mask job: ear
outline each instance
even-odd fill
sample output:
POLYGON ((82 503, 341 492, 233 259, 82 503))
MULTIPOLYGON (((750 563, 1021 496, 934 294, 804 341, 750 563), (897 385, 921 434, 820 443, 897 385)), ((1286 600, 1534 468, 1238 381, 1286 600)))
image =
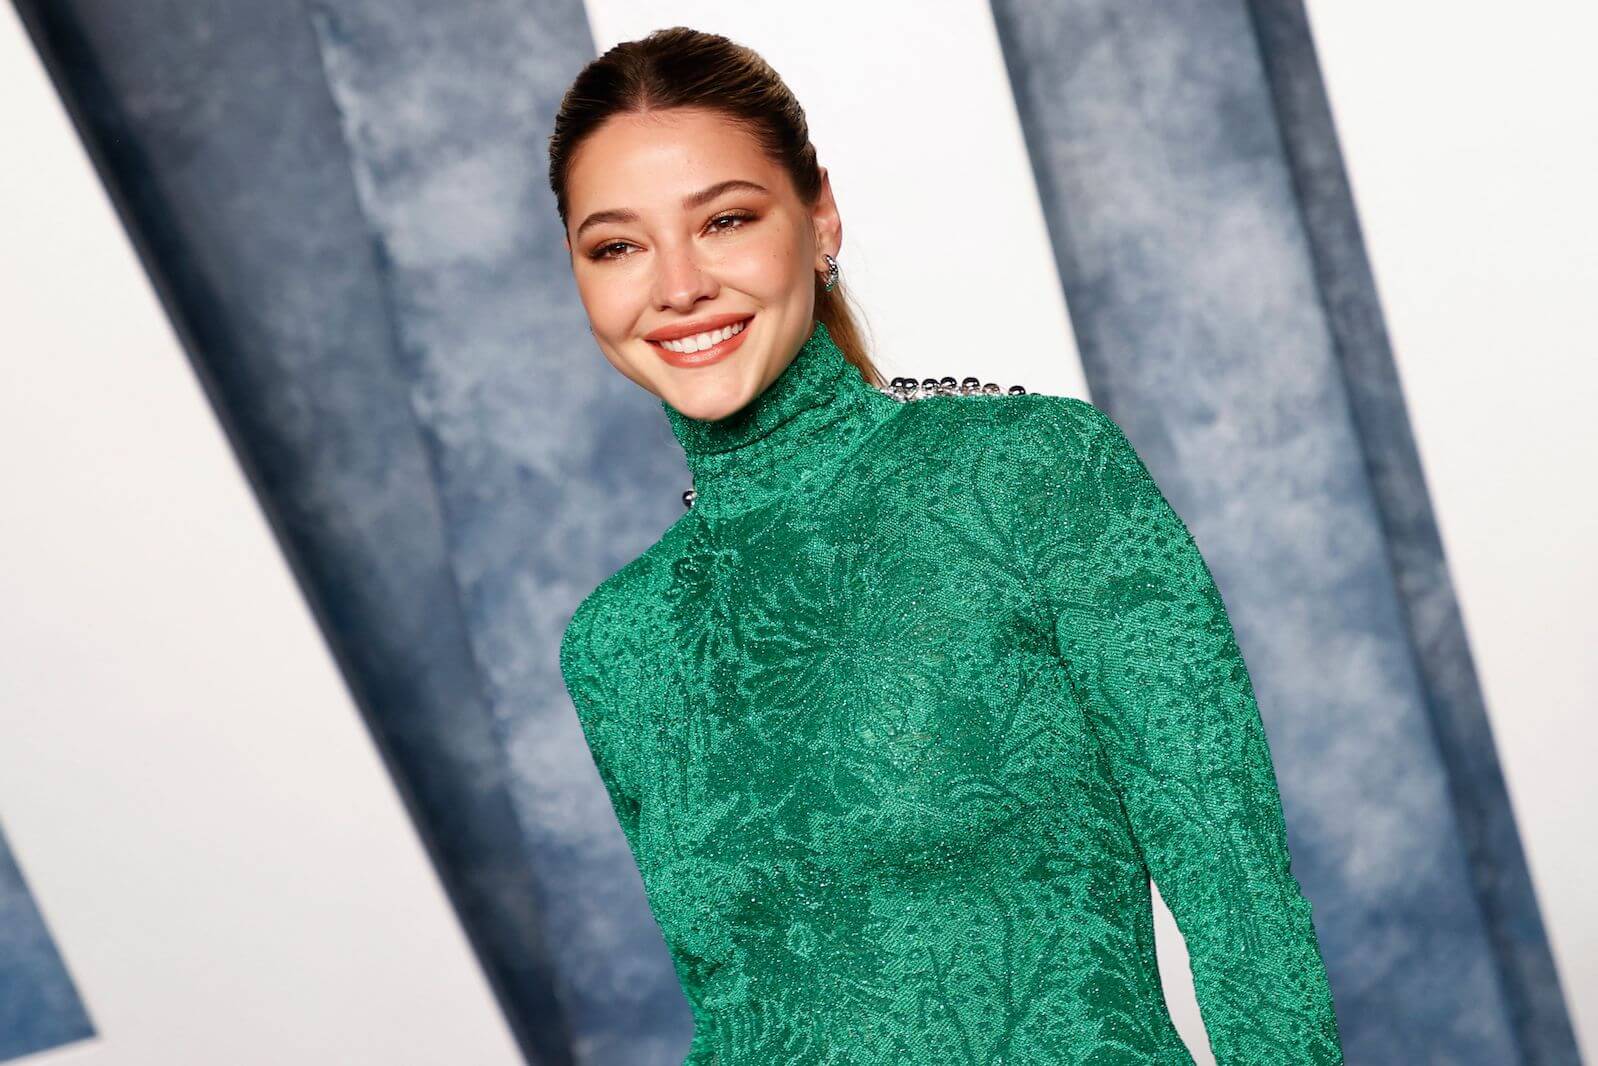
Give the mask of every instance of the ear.
MULTIPOLYGON (((837 257, 841 248, 842 224, 830 184, 830 175, 826 167, 820 167, 821 183, 820 191, 811 213, 818 254, 825 253, 837 257)), ((817 262, 816 269, 825 271, 825 263, 817 262)))

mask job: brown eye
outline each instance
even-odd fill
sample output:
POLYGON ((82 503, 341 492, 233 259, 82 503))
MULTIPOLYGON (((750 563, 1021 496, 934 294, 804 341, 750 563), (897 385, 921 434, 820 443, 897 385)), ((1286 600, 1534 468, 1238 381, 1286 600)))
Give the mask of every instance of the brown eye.
POLYGON ((590 254, 590 258, 598 260, 619 258, 621 256, 608 254, 610 249, 626 249, 628 246, 623 242, 611 242, 598 246, 590 254))
POLYGON ((753 218, 752 214, 740 211, 723 213, 711 219, 710 226, 713 232, 722 232, 741 227, 737 224, 724 226, 717 225, 725 220, 740 224, 745 221, 753 218))

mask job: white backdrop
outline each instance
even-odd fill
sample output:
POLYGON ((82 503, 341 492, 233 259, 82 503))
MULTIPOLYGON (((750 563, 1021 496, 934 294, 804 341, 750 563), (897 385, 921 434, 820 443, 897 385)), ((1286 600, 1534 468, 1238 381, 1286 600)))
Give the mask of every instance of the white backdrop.
MULTIPOLYGON (((0 170, 0 594, 0 819, 102 1037, 26 1060, 32 1064, 519 1062, 516 1051, 378 758, 244 480, 10 6, 0 6, 0 125, 14 154, 0 170)), ((1367 0, 1315 1, 1311 12, 1416 430, 1554 948, 1587 1057, 1598 1057, 1598 918, 1583 904, 1598 876, 1592 833, 1594 724, 1598 519, 1591 489, 1598 460, 1594 323, 1598 213, 1586 188, 1598 177, 1598 73, 1579 51, 1598 25, 1574 5, 1535 0, 1511 19, 1481 3, 1396 10, 1367 0)), ((1086 394, 988 7, 977 0, 839 7, 834 18, 795 19, 793 6, 588 0, 598 48, 676 22, 724 32, 763 51, 804 100, 846 224, 841 258, 887 373, 970 374, 1047 393, 1086 394), (885 95, 916 95, 927 107, 886 121, 828 76, 841 66, 869 69, 885 95), (927 292, 959 294, 929 308, 927 292)), ((1178 930, 1160 908, 1161 957, 1174 1017, 1195 1048, 1204 1046, 1178 930)))

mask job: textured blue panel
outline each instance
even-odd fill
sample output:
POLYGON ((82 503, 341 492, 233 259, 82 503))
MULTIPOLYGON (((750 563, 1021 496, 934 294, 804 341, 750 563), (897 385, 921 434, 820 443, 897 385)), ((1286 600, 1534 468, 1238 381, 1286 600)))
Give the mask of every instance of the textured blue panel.
POLYGON ((71 978, 5 840, 0 833, 0 1061, 5 1061, 95 1036, 95 1031, 71 978))
MULTIPOLYGON (((1501 966, 1472 880, 1450 761, 1439 746, 1393 550, 1367 460, 1363 425, 1354 414, 1250 12, 1241 0, 1037 2, 994 0, 994 11, 1092 396, 1124 426, 1210 559, 1254 676, 1280 779, 1297 873, 1314 905, 1350 1063, 1503 1064, 1523 1061, 1506 1005, 1501 966)), ((1418 482, 1407 487, 1407 507, 1430 511, 1418 482)), ((1336 156, 1335 140, 1312 146, 1336 156)))
POLYGON ((571 1062, 569 1038, 549 973, 531 852, 510 799, 505 751, 489 710, 494 679, 479 672, 434 476, 435 459, 411 409, 414 383, 399 352, 378 250, 358 201, 346 148, 308 13, 298 4, 144 2, 131 5, 108 0, 19 0, 22 12, 243 464, 529 1058, 548 1063, 571 1062))
POLYGON ((1250 0, 1327 317, 1365 455, 1431 716, 1446 764, 1473 881, 1500 966, 1505 997, 1526 1062, 1540 1066, 1576 1066, 1580 1057, 1530 876, 1426 485, 1337 139, 1302 0, 1250 0))
POLYGON ((654 539, 681 512, 686 473, 657 401, 613 371, 588 335, 547 180, 546 142, 561 95, 594 50, 580 0, 489 0, 451 7, 415 0, 313 0, 312 9, 331 89, 342 115, 362 201, 383 254, 402 367, 430 454, 468 635, 509 760, 508 784, 538 861, 541 918, 560 935, 547 942, 579 1059, 630 1066, 680 1063, 691 1037, 692 1017, 560 679, 556 655, 561 631, 580 596, 654 539))

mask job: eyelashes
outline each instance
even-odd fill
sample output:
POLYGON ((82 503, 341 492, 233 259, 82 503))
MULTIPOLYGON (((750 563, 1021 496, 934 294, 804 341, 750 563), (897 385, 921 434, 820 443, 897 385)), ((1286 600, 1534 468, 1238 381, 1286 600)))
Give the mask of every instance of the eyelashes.
MULTIPOLYGON (((708 233, 720 233, 738 230, 758 217, 755 212, 741 209, 737 209, 718 213, 709 220, 706 229, 708 233), (731 220, 733 224, 725 226, 717 225, 725 220, 731 220)), ((609 241, 597 246, 587 254, 589 259, 596 261, 614 261, 625 257, 625 251, 630 245, 623 241, 609 241), (611 249, 623 249, 619 254, 610 254, 611 249)))
POLYGON ((720 213, 710 219, 710 224, 712 225, 724 219, 732 219, 738 221, 740 225, 717 229, 713 232, 724 232, 729 229, 735 229, 742 228, 741 223, 753 220, 755 216, 753 212, 742 210, 734 210, 720 213))

